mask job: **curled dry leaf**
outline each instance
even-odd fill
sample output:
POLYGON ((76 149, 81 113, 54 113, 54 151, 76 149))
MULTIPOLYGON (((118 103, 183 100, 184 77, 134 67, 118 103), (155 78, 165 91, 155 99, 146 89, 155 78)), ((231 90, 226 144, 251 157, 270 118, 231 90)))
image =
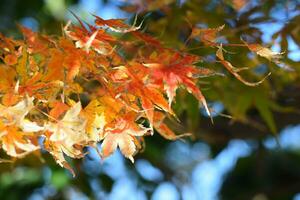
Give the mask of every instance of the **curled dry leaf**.
POLYGON ((266 58, 271 61, 275 62, 275 63, 279 61, 279 59, 281 59, 284 52, 274 52, 270 49, 262 46, 259 44, 249 44, 242 40, 247 46, 249 49, 251 51, 262 57, 266 58))
POLYGON ((259 44, 249 44, 243 40, 242 40, 244 43, 249 49, 251 51, 255 53, 260 56, 265 58, 272 62, 273 62, 279 66, 279 67, 289 71, 294 71, 294 69, 287 64, 281 61, 282 57, 285 52, 275 52, 270 49, 259 44))
POLYGON ((245 80, 237 73, 241 71, 249 68, 237 68, 233 66, 230 62, 225 60, 223 55, 222 44, 218 49, 216 53, 216 55, 220 60, 221 64, 233 75, 240 81, 246 85, 251 86, 256 86, 262 83, 267 77, 271 75, 271 72, 268 73, 264 78, 257 82, 254 82, 252 83, 245 80))

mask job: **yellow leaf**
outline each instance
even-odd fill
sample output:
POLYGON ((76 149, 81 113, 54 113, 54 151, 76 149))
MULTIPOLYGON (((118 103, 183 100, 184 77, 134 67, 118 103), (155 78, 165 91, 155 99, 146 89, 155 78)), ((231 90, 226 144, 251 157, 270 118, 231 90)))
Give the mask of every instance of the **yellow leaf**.
POLYGON ((60 120, 54 123, 53 122, 49 122, 45 124, 45 130, 51 132, 52 134, 49 139, 52 141, 57 142, 61 142, 63 141, 67 146, 71 146, 78 143, 85 141, 86 141, 85 127, 86 125, 86 119, 80 116, 80 112, 82 108, 80 102, 78 102, 66 112, 62 120, 60 120))
POLYGON ((35 132, 43 130, 43 127, 39 126, 34 122, 32 122, 27 119, 25 119, 26 115, 34 108, 33 102, 34 98, 32 97, 28 97, 18 103, 14 106, 7 107, 0 104, 0 118, 5 125, 8 126, 13 125, 20 128, 21 129, 25 132, 35 132))
POLYGON ((23 157, 29 153, 36 150, 40 148, 37 144, 33 144, 31 140, 30 139, 30 135, 18 130, 18 128, 14 126, 6 126, 5 128, 0 130, 0 142, 1 140, 3 150, 10 156, 15 157, 23 157))
POLYGON ((103 106, 100 105, 99 101, 95 100, 93 100, 87 105, 83 111, 83 113, 85 117, 87 120, 86 130, 89 138, 91 141, 96 142, 100 140, 100 135, 103 134, 104 127, 106 123, 103 106))

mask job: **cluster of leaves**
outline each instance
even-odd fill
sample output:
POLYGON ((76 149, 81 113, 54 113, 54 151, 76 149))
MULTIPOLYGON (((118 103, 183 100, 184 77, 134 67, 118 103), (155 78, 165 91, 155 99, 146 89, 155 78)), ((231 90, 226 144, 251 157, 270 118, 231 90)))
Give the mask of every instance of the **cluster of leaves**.
MULTIPOLYGON (((210 110, 202 93, 197 84, 197 78, 219 74, 211 69, 199 67, 195 64, 202 59, 198 56, 166 47, 158 40, 140 31, 141 25, 127 25, 123 19, 113 19, 105 20, 95 15, 95 25, 86 24, 79 20, 80 26, 69 23, 64 27, 62 36, 52 36, 36 33, 25 27, 19 26, 25 39, 16 40, 0 35, 0 49, 2 62, 0 66, 0 91, 1 95, 0 114, 0 141, 3 149, 10 157, 19 158, 33 152, 39 155, 39 149, 44 149, 52 155, 58 164, 74 173, 65 159, 65 155, 72 158, 82 158, 85 154, 84 148, 89 146, 97 149, 97 144, 102 141, 100 155, 104 158, 110 155, 119 147, 123 155, 133 161, 134 154, 142 148, 143 137, 154 133, 154 129, 164 137, 173 140, 188 134, 177 135, 165 124, 165 118, 177 118, 171 107, 178 88, 182 87, 195 96, 204 106, 209 116, 210 110), (123 35, 128 35, 125 39, 119 39, 123 35)), ((193 28, 190 39, 195 38, 200 39, 206 46, 216 48, 216 56, 224 67, 239 80, 247 85, 252 86, 260 84, 263 80, 253 83, 246 82, 238 73, 246 68, 237 68, 224 58, 222 44, 216 43, 216 37, 223 27, 213 29, 193 28)), ((261 56, 277 61, 281 53, 275 53, 259 44, 239 44, 246 47, 261 56)))

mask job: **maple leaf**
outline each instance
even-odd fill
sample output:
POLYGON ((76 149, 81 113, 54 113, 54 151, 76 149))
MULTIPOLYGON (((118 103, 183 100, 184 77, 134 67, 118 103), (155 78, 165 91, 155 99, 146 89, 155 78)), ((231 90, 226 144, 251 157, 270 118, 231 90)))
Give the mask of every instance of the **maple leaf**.
POLYGON ((23 133, 25 132, 19 130, 16 126, 7 126, 2 123, 0 123, 0 140, 2 144, 2 148, 9 156, 16 157, 23 157, 29 153, 39 149, 40 148, 38 144, 37 145, 37 141, 33 142, 33 135, 29 133, 23 133))
POLYGON ((47 64, 47 70, 45 75, 43 78, 44 81, 60 80, 64 80, 64 76, 65 76, 64 72, 64 68, 60 65, 62 64, 64 59, 64 55, 61 51, 57 49, 52 48, 48 50, 48 54, 49 60, 47 64))
POLYGON ((60 90, 61 86, 60 82, 59 81, 55 81, 45 82, 43 80, 44 77, 42 73, 37 72, 30 77, 25 81, 21 83, 18 80, 14 89, 14 94, 16 94, 20 96, 24 96, 28 95, 29 96, 33 96, 37 99, 41 100, 44 99, 48 99, 52 97, 53 97, 53 92, 55 95, 55 92, 60 90))
POLYGON ((65 159, 64 154, 68 155, 69 157, 76 158, 81 158, 83 157, 82 148, 76 148, 73 146, 68 146, 63 142, 53 142, 48 139, 51 134, 51 133, 48 132, 45 133, 46 138, 44 142, 44 147, 54 158, 57 163, 58 164, 62 167, 66 168, 68 170, 72 173, 73 177, 75 177, 75 173, 71 166, 69 164, 65 159))
POLYGON ((61 115, 65 113, 70 107, 66 104, 60 101, 56 101, 49 103, 50 108, 51 107, 50 113, 49 111, 49 116, 53 119, 59 119, 61 115))
POLYGON ((29 47, 27 49, 28 52, 31 53, 38 53, 42 52, 46 50, 48 46, 47 42, 47 38, 46 37, 42 37, 37 33, 34 32, 28 28, 27 28, 23 26, 19 25, 19 28, 24 36, 27 43, 29 47))
POLYGON ((105 34, 104 30, 98 30, 93 27, 93 32, 90 31, 83 27, 79 27, 73 25, 71 30, 69 30, 70 24, 69 22, 64 28, 66 35, 70 38, 75 41, 76 48, 82 48, 88 53, 90 48, 94 49, 94 50, 100 54, 104 55, 108 55, 112 53, 113 49, 111 45, 110 45, 108 41, 112 41, 113 39, 105 34))
POLYGON ((122 117, 119 117, 116 121, 116 122, 109 125, 105 128, 105 131, 102 137, 103 141, 102 146, 102 154, 104 158, 105 158, 111 155, 117 148, 118 146, 120 149, 122 154, 127 158, 134 162, 133 156, 137 150, 136 145, 136 137, 144 136, 144 135, 152 129, 141 126, 143 125, 138 125, 134 122, 135 120, 135 114, 131 112, 122 117))
POLYGON ((65 66, 67 70, 67 74, 66 77, 67 81, 73 81, 73 80, 78 74, 81 66, 81 62, 80 58, 79 53, 72 52, 68 52, 66 56, 64 57, 64 61, 63 65, 65 66))
POLYGON ((36 123, 31 121, 27 119, 25 119, 25 117, 30 111, 30 110, 34 108, 33 102, 34 98, 32 97, 28 97, 18 103, 14 106, 11 106, 7 107, 0 104, 0 120, 1 118, 3 124, 7 126, 9 126, 13 125, 20 128, 21 129, 25 132, 35 132, 43 130, 43 127, 40 126, 36 123))
POLYGON ((64 155, 65 154, 70 157, 75 158, 80 158, 84 156, 81 149, 74 146, 80 146, 84 145, 87 141, 87 137, 86 135, 85 128, 87 120, 79 115, 82 108, 80 102, 76 102, 65 114, 61 120, 56 120, 56 122, 49 122, 45 124, 45 130, 48 136, 45 142, 45 146, 48 151, 53 155, 56 161, 59 165, 68 169, 74 174, 73 170, 71 168, 65 160, 64 155))
POLYGON ((1 64, 0 67, 0 74, 5 74, 5 76, 1 76, 0 83, 0 91, 6 93, 7 91, 15 86, 15 81, 16 73, 14 69, 7 66, 1 64))
POLYGON ((80 143, 86 140, 85 129, 86 123, 86 119, 80 116, 80 112, 82 108, 80 102, 79 102, 75 104, 67 111, 62 119, 55 122, 49 122, 45 124, 45 130, 50 132, 52 133, 49 139, 54 142, 63 141, 68 145, 66 146, 71 146, 77 143, 80 143))
POLYGON ((194 27, 192 30, 192 34, 191 32, 190 38, 195 38, 199 37, 202 42, 206 45, 216 45, 216 40, 218 32, 219 32, 226 26, 224 25, 223 25, 216 28, 200 28, 194 27))
POLYGON ((40 126, 35 122, 32 122, 24 117, 31 111, 34 106, 33 103, 33 97, 28 97, 21 101, 14 106, 4 106, 0 104, 0 140, 2 144, 2 148, 6 151, 7 154, 13 157, 22 157, 31 152, 39 149, 37 142, 33 143, 36 138, 34 138, 32 132, 37 132, 43 130, 44 128, 40 126))
POLYGON ((2 76, 0 80, 0 92, 3 93, 2 102, 5 106, 9 106, 13 105, 18 102, 19 98, 15 93, 14 89, 16 85, 16 83, 15 79, 17 74, 16 73, 14 69, 6 66, 4 65, 0 65, 0 74, 5 74, 5 76, 2 76))
POLYGON ((123 84, 119 85, 119 93, 128 104, 130 104, 127 99, 128 93, 133 95, 141 100, 141 105, 146 114, 152 128, 153 123, 154 107, 158 108, 170 113, 170 114, 175 115, 171 108, 169 106, 166 100, 161 92, 157 88, 152 85, 143 82, 144 77, 147 72, 143 66, 135 62, 132 67, 118 66, 120 67, 116 68, 116 73, 113 74, 115 79, 119 80, 123 80, 123 84), (124 79, 128 80, 124 85, 124 79))
POLYGON ((201 75, 208 75, 206 76, 217 74, 209 69, 197 69, 193 63, 198 60, 198 57, 189 55, 185 55, 181 56, 180 54, 176 53, 170 55, 170 52, 166 52, 156 56, 152 59, 150 58, 148 63, 142 64, 150 69, 150 79, 154 84, 163 86, 163 87, 167 94, 169 101, 170 106, 176 93, 176 91, 181 84, 200 101, 201 101, 206 110, 207 113, 210 117, 210 112, 207 105, 205 98, 202 93, 198 88, 195 81, 196 81, 194 76, 201 75), (161 63, 162 60, 165 63, 161 63))

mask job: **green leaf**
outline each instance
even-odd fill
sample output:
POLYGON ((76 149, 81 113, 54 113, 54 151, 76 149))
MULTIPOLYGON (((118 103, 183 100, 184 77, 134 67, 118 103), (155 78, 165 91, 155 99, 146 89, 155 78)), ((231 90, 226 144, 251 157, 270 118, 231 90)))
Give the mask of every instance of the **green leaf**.
POLYGON ((265 121, 272 132, 274 134, 278 133, 277 132, 277 130, 273 116, 270 106, 271 106, 271 102, 266 98, 265 99, 262 95, 259 95, 255 96, 255 103, 256 107, 264 121, 265 121))

